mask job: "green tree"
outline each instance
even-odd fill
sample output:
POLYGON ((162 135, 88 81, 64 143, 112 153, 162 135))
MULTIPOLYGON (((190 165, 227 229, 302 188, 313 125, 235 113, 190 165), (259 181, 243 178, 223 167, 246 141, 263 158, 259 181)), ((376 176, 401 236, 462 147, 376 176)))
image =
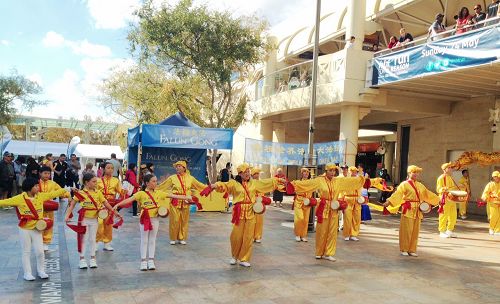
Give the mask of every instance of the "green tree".
MULTIPOLYGON (((192 96, 199 93, 189 104, 193 112, 184 111, 188 117, 204 127, 219 128, 236 128, 242 124, 246 118, 248 98, 246 94, 245 78, 262 59, 268 47, 263 36, 266 23, 253 16, 234 18, 229 11, 219 12, 210 10, 205 6, 193 6, 192 0, 182 0, 175 6, 162 5, 159 9, 153 5, 151 0, 147 0, 136 13, 139 21, 132 28, 128 37, 134 53, 138 55, 141 62, 151 63, 163 68, 182 82, 198 84, 196 92, 191 92, 192 96)), ((213 180, 216 176, 216 159, 217 151, 212 151, 212 165, 209 171, 213 180)))
POLYGON ((42 92, 42 88, 35 82, 28 79, 14 71, 8 76, 4 76, 0 75, 0 125, 5 125, 9 123, 17 112, 15 106, 15 102, 19 102, 23 109, 31 110, 34 106, 46 104, 46 101, 36 100, 34 96, 42 92))

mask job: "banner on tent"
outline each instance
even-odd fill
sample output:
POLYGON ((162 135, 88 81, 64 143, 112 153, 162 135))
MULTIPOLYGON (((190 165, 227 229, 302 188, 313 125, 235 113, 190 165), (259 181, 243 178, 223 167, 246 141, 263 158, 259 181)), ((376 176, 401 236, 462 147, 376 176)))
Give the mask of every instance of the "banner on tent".
POLYGON ((441 72, 448 71, 464 67, 488 63, 497 60, 499 56, 499 40, 500 28, 496 27, 476 32, 467 33, 437 41, 417 46, 390 54, 373 58, 373 74, 372 85, 379 85, 387 83, 435 74, 441 72))
POLYGON ((176 126, 158 125, 142 125, 142 145, 152 147, 186 148, 199 149, 232 149, 233 141, 233 131, 230 129, 214 129, 176 126))
MULTIPOLYGON (((280 143, 251 139, 247 138, 245 144, 245 162, 261 164, 299 165, 304 164, 304 158, 307 157, 308 145, 306 144, 298 144, 280 143)), ((318 165, 321 165, 329 163, 344 163, 345 149, 346 141, 336 141, 332 142, 318 143, 314 144, 314 152, 317 156, 317 161, 318 165)))

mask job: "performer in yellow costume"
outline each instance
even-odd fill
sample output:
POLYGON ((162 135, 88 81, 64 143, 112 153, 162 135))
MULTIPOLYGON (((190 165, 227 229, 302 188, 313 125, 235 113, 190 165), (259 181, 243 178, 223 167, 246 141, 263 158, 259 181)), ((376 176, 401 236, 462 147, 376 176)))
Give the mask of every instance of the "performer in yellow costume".
MULTIPOLYGON (((294 226, 295 240, 298 242, 302 241, 307 243, 307 236, 309 220, 310 213, 311 207, 304 205, 304 199, 309 199, 313 197, 313 190, 308 192, 304 192, 296 193, 293 204, 294 204, 294 226)), ((310 173, 309 169, 305 168, 301 168, 301 180, 305 181, 310 179, 310 173)))
POLYGON ((386 207, 390 205, 397 207, 402 205, 403 207, 400 223, 399 240, 400 252, 402 256, 412 256, 417 257, 417 247, 421 221, 423 215, 419 207, 422 202, 426 202, 434 206, 438 204, 440 199, 437 195, 427 189, 422 183, 418 182, 418 177, 422 170, 419 166, 410 165, 407 169, 408 179, 400 184, 395 192, 389 197, 384 205, 386 207))
MULTIPOLYGON (((39 172, 40 176, 39 185, 39 193, 47 193, 56 191, 62 189, 57 183, 51 180, 51 176, 52 170, 49 166, 42 166, 39 172)), ((43 245, 44 251, 49 250, 48 245, 52 243, 53 233, 53 226, 48 229, 44 230, 42 234, 43 236, 43 245)), ((43 217, 54 220, 54 211, 44 211, 43 217)), ((70 192, 65 191, 62 197, 66 198, 70 198, 70 192)))
POLYGON ((284 179, 274 177, 260 180, 250 180, 250 166, 245 163, 237 167, 238 176, 235 179, 228 182, 218 182, 209 186, 213 189, 217 189, 218 192, 227 192, 233 195, 234 206, 232 219, 233 227, 230 238, 232 257, 230 261, 230 265, 234 265, 239 261, 240 266, 248 267, 252 266, 249 262, 251 258, 256 220, 252 205, 256 202, 257 193, 266 193, 278 189, 283 189, 284 179))
MULTIPOLYGON (((254 233, 254 241, 257 243, 261 243, 263 234, 264 213, 260 214, 255 214, 256 221, 254 233)), ((258 168, 252 168, 251 171, 251 176, 252 180, 259 180, 260 178, 260 174, 262 171, 258 168)), ((256 194, 257 198, 259 196, 263 196, 266 194, 257 191, 256 194)))
POLYGON ((457 202, 452 200, 449 195, 449 191, 457 190, 461 190, 451 175, 452 170, 453 171, 451 163, 444 163, 441 167, 443 174, 438 177, 436 187, 437 194, 441 196, 440 208, 438 212, 439 214, 439 227, 440 237, 444 238, 457 237, 457 235, 452 231, 454 230, 457 218, 457 202))
MULTIPOLYGON (((113 177, 114 167, 112 163, 106 163, 105 165, 103 177, 97 179, 97 190, 101 192, 104 196, 108 203, 112 206, 114 206, 122 195, 123 190, 122 189, 121 184, 118 178, 113 177)), ((107 219, 103 220, 100 219, 99 221, 96 240, 104 243, 104 251, 112 251, 114 250, 111 244, 113 231, 112 224, 107 224, 107 219)), ((110 212, 110 217, 113 216, 110 212)))
MULTIPOLYGON (((345 241, 353 240, 354 241, 359 241, 358 237, 360 232, 361 216, 361 206, 358 202, 358 200, 361 196, 361 189, 355 189, 357 190, 346 191, 342 191, 339 196, 339 198, 347 202, 347 208, 343 211, 344 215, 343 222, 343 236, 345 241)), ((358 169, 352 165, 348 170, 351 177, 354 177, 358 175, 358 169)))
POLYGON ((470 181, 469 174, 468 170, 466 170, 468 169, 462 170, 462 176, 460 180, 459 181, 460 187, 464 189, 468 194, 467 201, 465 202, 461 202, 457 205, 459 205, 459 215, 462 220, 468 219, 467 218, 467 206, 468 202, 471 197, 470 181))
MULTIPOLYGON (((207 185, 200 182, 187 172, 187 165, 185 161, 179 161, 173 164, 173 165, 177 173, 168 177, 165 181, 158 186, 159 190, 177 195, 184 195, 191 196, 190 190, 195 189, 201 192, 207 185)), ((190 209, 190 202, 185 200, 172 200, 170 207, 169 232, 171 245, 175 245, 177 242, 183 245, 187 244, 190 209)))
POLYGON ((365 177, 361 176, 357 177, 334 177, 337 167, 335 164, 327 164, 325 167, 326 173, 314 179, 298 181, 294 181, 291 183, 294 187, 296 192, 301 193, 306 192, 310 192, 318 190, 320 195, 320 201, 316 210, 316 215, 318 219, 316 230, 316 258, 319 259, 323 258, 332 261, 337 261, 334 257, 336 250, 336 242, 338 231, 338 209, 331 209, 331 202, 337 200, 339 194, 343 191, 351 191, 359 189, 365 184, 365 177))
POLYGON ((489 235, 500 235, 500 172, 495 170, 492 174, 493 181, 489 182, 486 186, 481 197, 485 201, 487 202, 487 207, 489 210, 489 235))

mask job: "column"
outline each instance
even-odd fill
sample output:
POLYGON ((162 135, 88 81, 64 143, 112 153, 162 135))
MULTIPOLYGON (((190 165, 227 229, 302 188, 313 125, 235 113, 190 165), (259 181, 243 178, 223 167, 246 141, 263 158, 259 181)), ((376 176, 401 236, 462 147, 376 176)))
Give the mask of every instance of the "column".
MULTIPOLYGON (((261 120, 260 123, 260 132, 262 140, 267 141, 272 141, 273 139, 273 122, 270 120, 261 120)), ((266 164, 262 165, 262 172, 263 170, 262 178, 268 178, 271 176, 270 172, 271 172, 269 164, 266 164)))
POLYGON ((340 129, 339 140, 347 140, 346 149, 346 157, 345 161, 348 166, 356 166, 355 162, 357 153, 358 140, 359 120, 359 107, 357 106, 347 105, 349 106, 342 106, 341 108, 340 129))
POLYGON ((350 0, 348 6, 348 10, 347 14, 348 22, 346 28, 346 40, 348 41, 352 35, 353 36, 356 37, 355 43, 352 49, 361 50, 362 48, 362 43, 364 39, 364 28, 366 16, 366 0, 350 0))
MULTIPOLYGON (((275 122, 273 124, 273 137, 272 141, 275 142, 282 143, 286 142, 285 139, 285 128, 283 123, 275 122)), ((271 168, 271 174, 274 175, 274 174, 277 169, 278 168, 282 168, 284 173, 286 174, 287 172, 287 166, 286 166, 279 164, 272 164, 270 170, 271 168)))
MULTIPOLYGON (((498 130, 494 133, 493 134, 493 151, 500 151, 500 125, 498 122, 497 125, 498 130)), ((497 98, 495 102, 495 109, 496 109, 500 108, 500 98, 497 98)))
POLYGON ((265 59, 266 60, 263 73, 264 77, 264 82, 263 86, 262 97, 267 97, 274 93, 275 85, 275 75, 271 75, 276 71, 277 63, 278 38, 274 36, 267 37, 267 42, 270 46, 270 49, 265 59))
POLYGON ((395 147, 395 143, 393 142, 386 142, 386 151, 384 155, 384 168, 386 168, 391 178, 394 176, 393 167, 394 159, 395 147))

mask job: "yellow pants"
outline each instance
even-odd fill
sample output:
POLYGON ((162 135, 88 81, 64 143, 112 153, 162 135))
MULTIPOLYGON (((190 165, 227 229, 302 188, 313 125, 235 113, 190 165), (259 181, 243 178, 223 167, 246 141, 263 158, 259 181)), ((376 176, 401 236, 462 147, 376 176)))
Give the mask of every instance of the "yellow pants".
MULTIPOLYGON (((318 223, 316 229, 316 256, 331 256, 335 255, 336 251, 336 245, 338 230, 338 211, 334 210, 330 210, 328 217, 323 218, 323 223, 318 223)), ((325 207, 329 209, 329 206, 325 207)))
POLYGON ((447 200, 444 206, 444 213, 439 214, 439 226, 438 228, 440 232, 444 232, 448 230, 453 231, 454 230, 457 218, 457 213, 456 202, 448 201, 447 200))
POLYGON ((467 210, 467 203, 469 202, 461 202, 459 203, 458 204, 459 212, 458 212, 460 216, 466 216, 467 210))
POLYGON ((263 233, 263 229, 264 215, 262 214, 255 214, 255 221, 256 219, 254 234, 254 239, 257 240, 261 240, 262 238, 263 233))
POLYGON ((344 210, 343 225, 343 234, 344 238, 352 236, 358 236, 360 231, 361 217, 361 206, 356 201, 355 205, 349 202, 349 206, 344 210))
POLYGON ((112 241, 113 227, 112 229, 113 224, 107 224, 103 223, 107 220, 98 219, 98 227, 97 231, 96 242, 100 242, 109 243, 112 241))
POLYGON ((188 236, 188 231, 190 211, 188 204, 185 208, 178 208, 172 205, 170 209, 169 222, 169 235, 171 241, 182 240, 187 240, 188 236))
POLYGON ((256 221, 255 217, 251 219, 240 219, 239 225, 234 225, 230 236, 231 250, 232 257, 243 262, 247 262, 250 261, 252 253, 252 249, 254 238, 254 234, 256 221))
POLYGON ((296 236, 303 238, 307 237, 308 227, 308 225, 311 207, 305 207, 299 208, 295 206, 294 211, 294 232, 296 236))
POLYGON ((490 222, 489 228, 493 230, 495 234, 496 233, 500 233, 500 204, 490 203, 490 208, 489 206, 490 211, 490 215, 489 224, 490 222))
POLYGON ((402 214, 401 216, 399 234, 399 243, 401 252, 405 252, 416 253, 417 251, 417 247, 420 228, 421 220, 418 218, 414 219, 406 217, 402 214))
MULTIPOLYGON (((49 244, 52 242, 53 232, 53 227, 49 228, 51 229, 44 230, 42 235, 43 237, 43 244, 49 244)), ((52 220, 54 220, 54 211, 44 211, 43 216, 52 220)))

